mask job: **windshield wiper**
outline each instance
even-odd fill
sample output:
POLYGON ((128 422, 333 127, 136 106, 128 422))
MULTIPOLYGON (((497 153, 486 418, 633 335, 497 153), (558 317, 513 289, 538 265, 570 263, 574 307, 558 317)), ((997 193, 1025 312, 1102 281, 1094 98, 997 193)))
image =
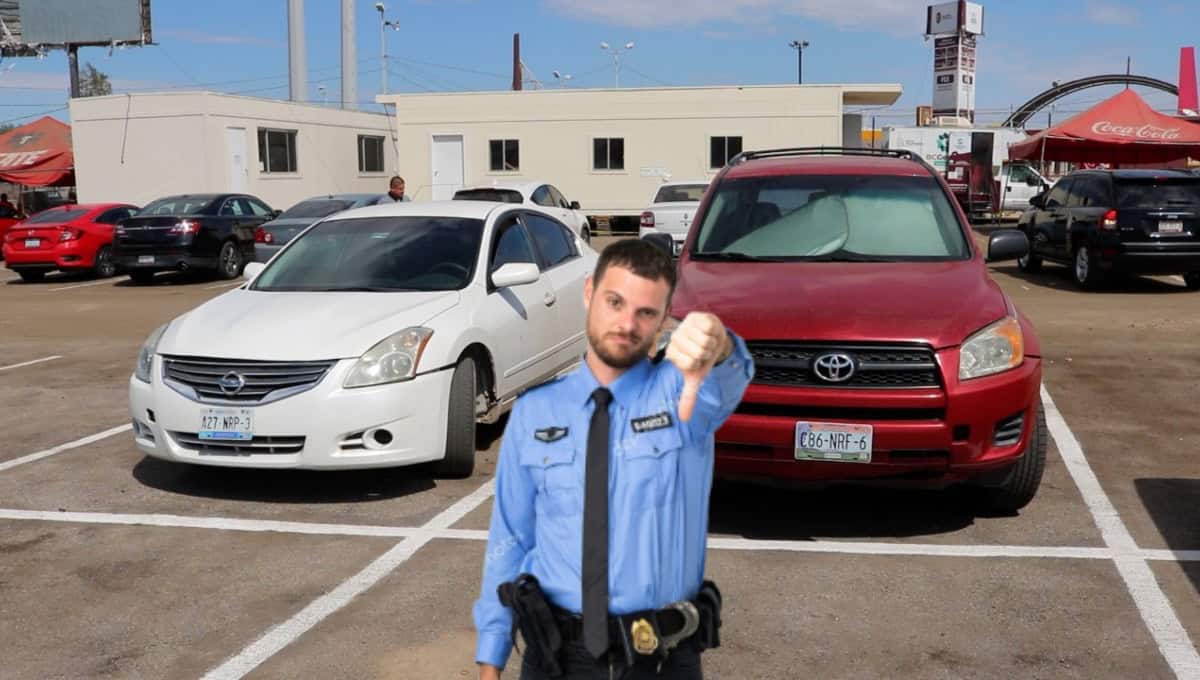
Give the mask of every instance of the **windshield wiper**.
POLYGON ((305 289, 315 292, 406 292, 415 290, 416 289, 384 287, 358 286, 349 286, 345 287, 339 287, 319 288, 305 289))
POLYGON ((690 254, 692 259, 703 260, 717 260, 747 262, 780 262, 784 260, 778 258, 757 256, 747 254, 742 252, 730 251, 715 251, 711 252, 698 252, 690 254))
POLYGON ((900 261, 894 258, 867 255, 849 252, 839 251, 828 255, 805 258, 806 261, 817 262, 845 262, 868 263, 895 262, 900 261))

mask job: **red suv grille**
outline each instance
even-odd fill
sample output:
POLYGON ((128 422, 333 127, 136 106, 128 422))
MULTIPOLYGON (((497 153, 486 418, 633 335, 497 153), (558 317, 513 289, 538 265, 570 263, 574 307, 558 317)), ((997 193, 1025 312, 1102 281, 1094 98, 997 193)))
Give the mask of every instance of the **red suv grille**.
POLYGON ((904 388, 936 388, 940 386, 939 375, 933 351, 929 347, 896 345, 835 344, 813 344, 797 342, 752 342, 747 344, 755 362, 755 384, 815 387, 881 389, 904 388))

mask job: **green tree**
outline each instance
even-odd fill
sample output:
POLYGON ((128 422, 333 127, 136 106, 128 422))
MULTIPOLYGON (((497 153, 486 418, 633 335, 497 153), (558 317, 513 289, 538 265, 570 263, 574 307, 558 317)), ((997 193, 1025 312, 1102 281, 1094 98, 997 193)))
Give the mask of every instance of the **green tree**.
POLYGON ((0 134, 3 134, 13 129, 18 126, 12 124, 6 123, 4 124, 0 124, 0 134))
POLYGON ((112 88, 108 75, 98 70, 89 61, 80 74, 80 97, 102 96, 112 94, 112 88))

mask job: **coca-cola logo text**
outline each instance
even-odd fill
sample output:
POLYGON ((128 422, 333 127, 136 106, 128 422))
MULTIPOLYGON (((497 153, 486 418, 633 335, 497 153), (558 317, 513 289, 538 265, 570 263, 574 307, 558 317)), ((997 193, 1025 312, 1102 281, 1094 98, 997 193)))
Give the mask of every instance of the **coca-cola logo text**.
POLYGON ((1092 127, 1092 132, 1098 134, 1105 134, 1138 139, 1170 141, 1180 138, 1180 128, 1162 128, 1150 125, 1136 126, 1128 126, 1116 125, 1109 121, 1098 121, 1092 127))

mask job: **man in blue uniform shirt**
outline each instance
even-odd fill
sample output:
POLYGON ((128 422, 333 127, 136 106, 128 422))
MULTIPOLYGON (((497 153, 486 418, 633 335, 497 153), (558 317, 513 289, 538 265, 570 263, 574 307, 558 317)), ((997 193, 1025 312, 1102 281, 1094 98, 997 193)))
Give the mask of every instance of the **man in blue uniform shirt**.
POLYGON ((474 608, 480 678, 498 678, 512 651, 515 609, 525 645, 521 679, 615 677, 701 678, 700 652, 716 644, 720 593, 704 577, 708 512, 714 457, 714 433, 738 405, 755 369, 744 343, 714 315, 695 311, 678 323, 667 317, 676 274, 671 258, 647 241, 629 239, 606 247, 584 289, 589 349, 577 371, 528 392, 517 401, 502 441, 480 598, 474 608))

